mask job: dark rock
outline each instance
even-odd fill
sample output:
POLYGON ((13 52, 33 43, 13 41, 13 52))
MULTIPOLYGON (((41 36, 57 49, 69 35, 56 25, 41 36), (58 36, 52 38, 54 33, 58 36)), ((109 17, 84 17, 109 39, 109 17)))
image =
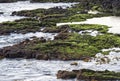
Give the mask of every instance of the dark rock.
POLYGON ((69 65, 73 65, 77 66, 79 64, 77 62, 73 62, 69 65))
POLYGON ((36 57, 36 59, 41 60, 46 60, 50 59, 48 55, 42 54, 37 54, 36 57))
POLYGON ((61 79, 59 78, 64 79, 71 79, 76 78, 77 74, 75 72, 63 71, 59 70, 57 76, 58 79, 61 79))
POLYGON ((55 40, 61 39, 62 40, 67 39, 69 37, 69 33, 59 33, 56 37, 55 35, 55 40))
MULTIPOLYGON (((5 57, 8 58, 23 58, 24 56, 23 52, 22 52, 18 49, 16 50, 10 50, 9 52, 5 53, 5 57)), ((6 51, 5 50, 5 52, 6 52, 6 51)))
POLYGON ((5 14, 2 12, 0 12, 0 14, 5 14))
POLYGON ((43 37, 41 37, 40 40, 40 42, 44 43, 45 41, 46 43, 46 39, 43 37))
POLYGON ((0 3, 8 3, 18 1, 16 0, 0 0, 0 3))
POLYGON ((82 81, 80 80, 87 81, 114 81, 118 80, 119 81, 120 79, 119 75, 120 73, 119 72, 117 73, 110 71, 95 71, 87 69, 82 69, 80 70, 67 71, 63 70, 64 71, 59 70, 57 74, 57 78, 60 79, 74 79, 77 78, 75 79, 82 81))
POLYGON ((16 20, 12 22, 6 22, 0 23, 0 28, 1 32, 0 30, 0 35, 7 35, 11 33, 22 33, 23 34, 31 32, 35 32, 40 30, 39 21, 35 19, 29 18, 23 18, 25 19, 16 20))
POLYGON ((64 26, 50 28, 50 27, 45 28, 42 32, 49 33, 47 32, 52 33, 67 33, 71 31, 70 27, 67 25, 62 25, 64 26))

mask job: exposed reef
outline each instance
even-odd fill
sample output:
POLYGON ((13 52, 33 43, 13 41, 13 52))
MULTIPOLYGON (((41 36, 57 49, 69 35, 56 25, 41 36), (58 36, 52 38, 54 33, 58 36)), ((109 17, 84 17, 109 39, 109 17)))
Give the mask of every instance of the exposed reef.
MULTIPOLYGON (((85 21, 85 20, 90 18, 108 16, 115 15, 119 15, 120 11, 119 9, 120 3, 119 5, 119 0, 31 0, 31 2, 81 2, 76 4, 71 7, 65 8, 60 7, 56 7, 48 9, 47 9, 26 10, 14 12, 13 11, 12 16, 18 15, 16 16, 24 16, 29 17, 20 20, 16 20, 12 22, 6 22, 0 23, 0 35, 8 35, 12 33, 22 33, 37 32, 39 31, 47 33, 57 33, 57 34, 54 38, 54 40, 47 39, 47 41, 44 37, 38 38, 34 37, 30 38, 33 40, 28 39, 18 44, 11 46, 5 47, 0 49, 0 59, 7 58, 12 58, 12 59, 16 58, 20 58, 44 60, 62 60, 66 61, 71 60, 81 60, 87 62, 91 60, 97 53, 101 53, 106 55, 109 54, 109 51, 103 52, 102 49, 116 48, 120 48, 120 35, 116 34, 108 33, 108 26, 95 24, 82 24, 74 25, 76 24, 70 25, 56 26, 56 23, 69 22, 85 21), (96 10, 100 12, 101 13, 93 14, 88 14, 89 10, 96 10), (88 32, 90 31, 95 31, 98 33, 94 36, 93 36, 88 32)), ((120 80, 120 74, 119 72, 117 73, 109 71, 96 71, 84 69, 80 70, 66 71, 58 71, 57 78, 60 79, 73 79, 77 78, 78 80, 93 81, 99 81, 116 80, 120 80)), ((0 0, 0 2, 12 2, 17 0, 0 0)), ((77 62, 70 65, 76 65, 77 67, 77 62)), ((101 59, 103 63, 105 61, 102 57, 101 59)))
POLYGON ((96 71, 85 69, 80 69, 82 70, 77 70, 67 71, 63 71, 59 70, 57 74, 57 78, 60 79, 73 79, 77 78, 78 80, 79 81, 79 80, 82 81, 80 80, 87 81, 114 81, 118 80, 119 81, 120 79, 120 73, 117 73, 110 71, 105 70, 107 71, 96 71))

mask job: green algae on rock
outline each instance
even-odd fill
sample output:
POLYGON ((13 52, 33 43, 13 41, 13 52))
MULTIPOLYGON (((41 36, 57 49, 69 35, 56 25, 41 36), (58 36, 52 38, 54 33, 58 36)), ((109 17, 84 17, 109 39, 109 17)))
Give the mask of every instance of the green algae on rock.
POLYGON ((73 30, 78 32, 84 30, 96 30, 100 32, 101 33, 107 33, 108 31, 108 26, 95 24, 80 24, 76 25, 72 24, 74 25, 70 25, 70 28, 73 30))
POLYGON ((120 7, 119 0, 31 0, 31 2, 79 2, 79 3, 78 7, 82 7, 77 9, 82 9, 83 11, 88 10, 95 10, 107 13, 111 13, 113 15, 120 15, 120 7))
POLYGON ((31 18, 26 18, 24 19, 18 20, 11 22, 6 22, 0 23, 0 28, 1 32, 0 30, 0 35, 3 35, 13 33, 24 33, 33 32, 40 31, 40 24, 38 20, 31 18))
POLYGON ((43 41, 43 37, 42 39, 34 39, 29 41, 25 41, 21 43, 10 47, 6 47, 2 49, 1 48, 0 54, 3 55, 8 58, 34 58, 48 60, 48 59, 51 60, 85 60, 86 58, 89 59, 92 57, 93 57, 98 53, 103 52, 100 50, 116 47, 120 47, 120 37, 116 36, 112 34, 108 34, 98 35, 94 37, 95 36, 87 35, 81 35, 77 33, 60 32, 55 38, 54 40, 43 41), (10 51, 7 51, 8 50, 10 51), (16 57, 13 57, 14 56, 16 57))
MULTIPOLYGON (((21 11, 17 12, 13 12, 12 16, 13 15, 17 15, 30 17, 32 18, 28 18, 14 21, 15 22, 5 22, 0 24, 0 30, 3 30, 0 32, 1 36, 3 34, 8 34, 12 32, 23 33, 40 31, 41 26, 42 27, 47 27, 42 31, 45 32, 59 33, 55 38, 55 40, 51 41, 47 41, 43 43, 39 42, 40 40, 33 39, 37 41, 31 44, 32 45, 27 44, 26 47, 22 47, 30 51, 36 52, 36 54, 34 55, 38 55, 38 57, 40 52, 40 55, 47 54, 47 57, 53 55, 57 55, 54 57, 48 59, 55 59, 55 57, 58 57, 58 59, 66 59, 70 60, 75 59, 81 59, 81 57, 94 57, 96 53, 101 52, 102 49, 112 47, 120 47, 120 37, 112 34, 108 34, 108 27, 103 25, 93 25, 87 24, 73 25, 69 25, 58 27, 56 27, 56 23, 63 22, 64 22, 83 21, 89 18, 104 16, 107 16, 108 14, 107 15, 102 13, 103 14, 89 14, 87 13, 90 8, 91 10, 91 6, 89 9, 88 7, 86 8, 84 4, 82 6, 81 3, 74 5, 70 8, 68 8, 64 9, 60 7, 56 7, 48 9, 44 9, 28 10, 21 11), (101 33, 102 33, 102 35, 98 35, 94 37, 90 35, 86 35, 86 34, 81 35, 77 33, 76 32, 82 31, 84 30, 95 30, 101 33), (86 12, 82 11, 86 9, 87 10, 86 12), (71 32, 71 33, 68 32, 72 31, 71 32), (79 12, 77 11, 80 10, 79 12)), ((18 49, 17 50, 20 48, 18 45, 12 46, 18 49)), ((33 54, 34 57, 31 56, 31 58, 35 58, 35 57, 33 54)), ((9 47, 8 49, 9 49, 12 51, 9 47)), ((23 53, 23 49, 21 49, 23 53)), ((24 53, 23 56, 21 57, 24 57, 24 53)), ((93 6, 93 4, 90 5, 93 6)), ((6 56, 9 57, 9 56, 10 55, 6 56)))
POLYGON ((77 78, 79 80, 84 80, 87 81, 85 80, 90 81, 103 81, 116 80, 120 80, 120 73, 119 72, 107 71, 109 70, 101 71, 95 71, 87 69, 80 69, 82 70, 77 70, 67 71, 63 71, 59 70, 57 74, 57 78, 60 79, 73 79, 77 78))

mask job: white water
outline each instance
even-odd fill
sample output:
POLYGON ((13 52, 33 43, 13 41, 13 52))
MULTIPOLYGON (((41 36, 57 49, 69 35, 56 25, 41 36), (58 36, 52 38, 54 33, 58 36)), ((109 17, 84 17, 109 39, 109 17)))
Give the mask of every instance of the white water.
MULTIPOLYGON (((73 69, 82 69, 84 68, 89 69, 102 71, 103 70, 107 70, 105 69, 112 71, 120 72, 120 61, 117 61, 115 56, 120 57, 120 53, 115 53, 111 52, 111 54, 106 56, 104 56, 100 54, 96 55, 97 58, 94 60, 93 60, 90 62, 76 61, 79 64, 77 65, 79 66, 71 66, 70 64, 74 62, 76 62, 74 61, 51 61, 35 60, 33 59, 29 60, 23 59, 13 59, 15 60, 9 59, 4 59, 0 61, 0 81, 65 81, 63 80, 61 80, 56 78, 56 74, 58 70, 67 70, 71 71, 73 69), (107 64, 99 64, 99 62, 95 62, 95 60, 99 60, 100 58, 98 57, 107 57, 111 59, 112 60, 109 64, 105 63, 107 64)), ((64 80, 66 81, 74 81, 76 80, 64 80)))
POLYGON ((85 30, 83 31, 77 32, 82 35, 88 34, 86 35, 96 36, 102 34, 97 31, 91 30, 85 30))
POLYGON ((3 12, 5 14, 1 14, 0 17, 0 22, 10 21, 14 21, 14 20, 23 18, 25 17, 15 16, 10 16, 12 12, 16 11, 27 10, 31 10, 35 9, 42 8, 46 9, 58 6, 60 6, 64 8, 69 7, 73 4, 76 4, 74 3, 31 3, 28 1, 17 1, 19 2, 9 3, 0 3, 0 12, 3 12))
POLYGON ((97 14, 101 12, 95 11, 90 10, 88 13, 91 14, 97 14))
MULTIPOLYGON (((113 71, 120 72, 120 52, 111 52, 110 55, 107 55, 105 56, 101 54, 97 54, 95 59, 91 60, 91 62, 90 62, 76 61, 77 63, 78 62, 78 66, 72 66, 69 64, 75 61, 73 61, 49 61, 35 60, 17 59, 11 60, 13 59, 6 59, 0 60, 0 81, 65 81, 63 80, 57 80, 55 74, 56 74, 58 70, 64 70, 81 69, 85 68, 87 69, 100 70, 104 70, 109 69, 107 70, 113 71), (97 61, 99 62, 96 61, 101 59, 99 58, 105 58, 110 59, 110 62, 108 63, 101 63, 101 61, 97 61)), ((0 16, 0 22, 7 21, 15 20, 20 18, 22 17, 14 16, 10 16, 11 12, 16 11, 24 10, 28 10, 40 8, 48 8, 56 6, 65 5, 65 4, 68 5, 70 4, 62 3, 54 3, 56 4, 50 3, 30 3, 27 1, 20 1, 22 2, 8 3, 0 3, 0 11, 4 12, 4 14, 0 16)), ((4 36, 0 36, 0 48, 7 46, 10 46, 20 42, 28 38, 30 38, 34 36, 38 37, 42 37, 49 38, 53 39, 55 34, 54 35, 49 33, 48 34, 40 32, 35 32, 37 33, 19 34, 13 34, 4 36)), ((119 17, 103 17, 101 18, 97 18, 89 19, 86 21, 82 23, 84 23, 95 24, 101 24, 105 25, 112 26, 112 28, 117 28, 111 32, 119 32, 120 20, 119 17)), ((76 24, 80 24, 82 22, 75 22, 76 24)), ((64 80, 67 81, 76 81, 74 80, 64 80)), ((97 33, 96 31, 94 35, 97 33)), ((69 24, 68 22, 67 24, 69 24)), ((61 25, 60 23, 59 25, 61 25)))
MULTIPOLYGON (((19 60, 15 59, 15 60, 4 59, 0 61, 0 81, 17 81, 15 80, 20 81, 54 81, 54 80, 56 81, 56 78, 55 76, 56 72, 60 69, 69 69, 70 67, 69 63, 71 62, 57 61, 47 61, 31 60, 27 60, 23 59, 19 60)), ((57 80, 58 81, 64 81, 62 80, 57 80)))
POLYGON ((39 38, 44 37, 45 39, 49 39, 53 40, 55 38, 53 37, 57 35, 54 33, 49 33, 35 32, 37 33, 33 33, 21 34, 16 34, 14 33, 10 35, 6 35, 0 36, 0 48, 6 47, 7 46, 11 46, 15 44, 17 44, 21 42, 26 39, 30 39, 30 38, 35 36, 35 37, 39 38))
POLYGON ((103 17, 97 18, 87 19, 86 21, 80 22, 74 22, 62 23, 58 23, 57 26, 71 24, 97 24, 106 25, 112 28, 109 28, 109 32, 114 33, 120 34, 120 17, 110 16, 108 17, 103 17))
MULTIPOLYGON (((56 68, 58 66, 62 66, 59 69, 61 69, 63 65, 63 64, 66 65, 64 62, 59 62, 54 61, 50 62, 51 61, 46 61, 28 60, 14 60, 2 59, 4 60, 0 60, 0 81, 13 81, 17 80, 18 81, 22 80, 29 81, 48 81, 55 79, 56 81, 55 73, 57 72, 58 68, 56 68), (47 74, 49 73, 49 71, 51 75, 49 76, 45 74, 47 74), (55 69, 53 70, 54 67, 55 69)), ((0 12, 2 12, 5 14, 0 14, 0 22, 10 21, 14 21, 14 20, 23 18, 25 17, 14 16, 10 16, 13 11, 28 10, 30 10, 40 8, 45 8, 45 9, 57 6, 67 7, 73 4, 74 3, 31 3, 28 1, 18 1, 20 2, 10 3, 0 3, 0 12)), ((51 38, 49 39, 53 40, 55 38, 53 37, 57 34, 47 33, 37 32, 35 33, 19 34, 15 34, 0 36, 0 48, 6 47, 7 46, 11 46, 15 44, 19 43, 24 40, 27 39, 29 39, 34 36, 39 37, 37 38, 43 37, 47 39, 51 38)))
POLYGON ((14 16, 8 16, 10 15, 6 16, 2 15, 0 17, 0 24, 2 22, 11 21, 18 20, 26 17, 14 16))

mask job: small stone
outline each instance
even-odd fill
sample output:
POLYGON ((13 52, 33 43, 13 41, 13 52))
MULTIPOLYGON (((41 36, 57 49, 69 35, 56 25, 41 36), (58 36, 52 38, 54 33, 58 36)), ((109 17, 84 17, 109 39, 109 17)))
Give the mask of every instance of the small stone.
POLYGON ((73 62, 69 65, 72 65, 77 66, 79 64, 77 62, 73 62))

